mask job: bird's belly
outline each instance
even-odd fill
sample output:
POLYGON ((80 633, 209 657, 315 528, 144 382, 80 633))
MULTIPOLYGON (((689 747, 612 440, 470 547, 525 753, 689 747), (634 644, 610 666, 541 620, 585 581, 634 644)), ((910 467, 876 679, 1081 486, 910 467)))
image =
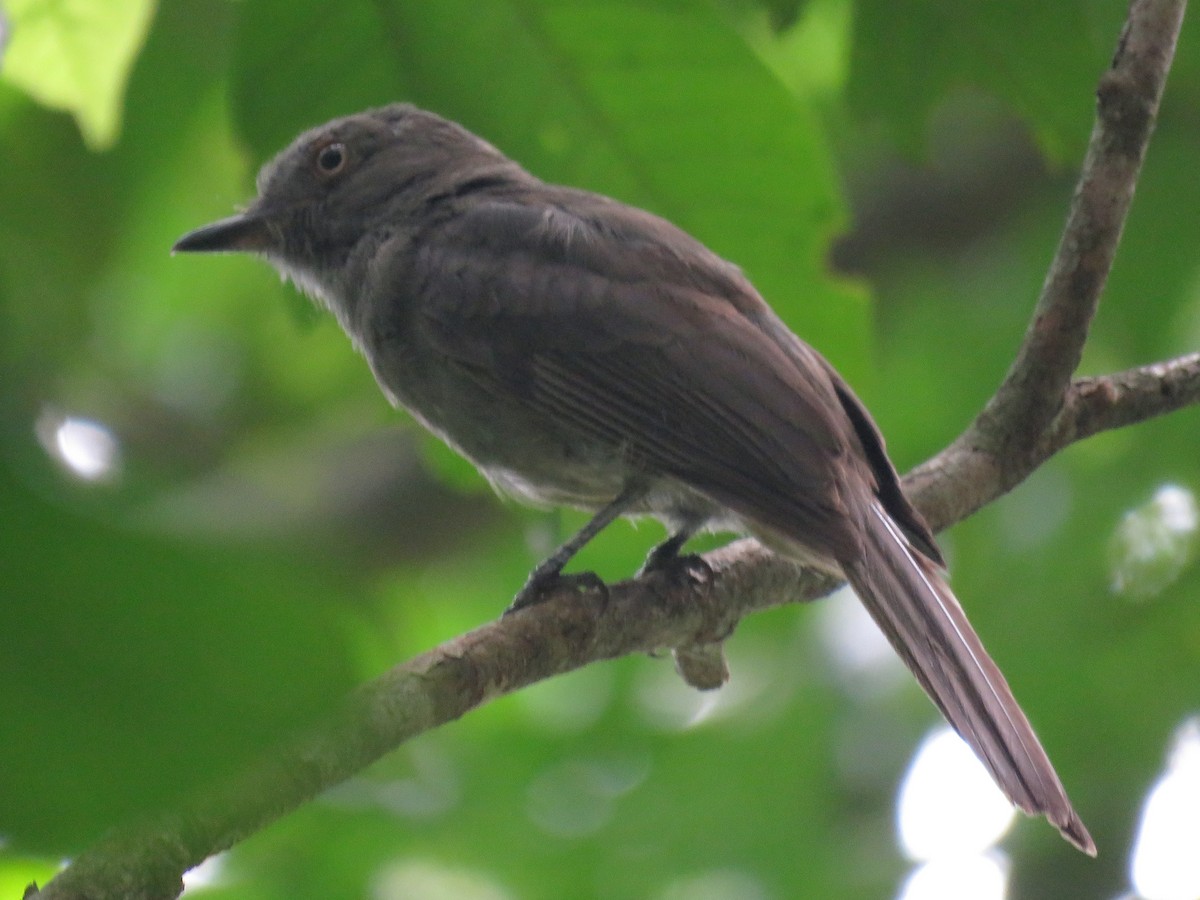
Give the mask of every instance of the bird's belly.
POLYGON ((471 462, 500 494, 533 506, 567 505, 585 509, 596 509, 611 501, 624 489, 632 470, 621 448, 564 430, 556 423, 535 419, 523 407, 498 401, 495 397, 469 396, 472 385, 461 385, 448 392, 389 392, 396 404, 404 407, 426 428, 471 462))
POLYGON ((525 410, 497 408, 484 428, 474 419, 467 428, 456 427, 453 414, 434 420, 418 410, 410 410, 426 427, 474 464, 499 494, 534 507, 569 506, 590 511, 601 509, 635 484, 645 492, 631 503, 626 514, 655 516, 672 529, 688 524, 716 530, 746 532, 746 526, 734 515, 693 488, 664 473, 648 471, 630 460, 624 448, 546 425, 527 422, 525 410))
POLYGON ((559 459, 554 455, 540 457, 525 452, 518 461, 494 456, 484 460, 475 459, 463 448, 456 448, 468 456, 498 493, 531 506, 544 507, 564 505, 589 510, 598 509, 615 498, 624 488, 627 474, 620 465, 573 464, 567 468, 558 465, 559 459))
POLYGON ((485 389, 466 373, 415 352, 396 354, 393 347, 368 347, 367 355, 380 386, 395 405, 406 408, 421 424, 470 461, 501 495, 537 507, 570 506, 591 511, 602 508, 636 483, 645 493, 627 509, 630 515, 654 515, 672 528, 687 524, 745 532, 742 522, 706 496, 666 473, 651 471, 639 465, 624 446, 576 430, 534 412, 518 401, 485 389))

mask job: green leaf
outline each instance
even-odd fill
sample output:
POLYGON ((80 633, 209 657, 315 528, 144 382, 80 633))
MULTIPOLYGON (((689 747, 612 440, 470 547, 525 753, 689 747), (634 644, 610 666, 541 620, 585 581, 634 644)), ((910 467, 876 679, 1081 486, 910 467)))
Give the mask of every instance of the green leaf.
POLYGON ((44 0, 10 0, 5 6, 12 38, 3 58, 3 77, 45 106, 70 112, 75 117, 86 143, 96 151, 114 145, 120 128, 124 90, 131 67, 145 39, 155 7, 154 0, 109 0, 103 4, 87 0, 48 2, 44 0))

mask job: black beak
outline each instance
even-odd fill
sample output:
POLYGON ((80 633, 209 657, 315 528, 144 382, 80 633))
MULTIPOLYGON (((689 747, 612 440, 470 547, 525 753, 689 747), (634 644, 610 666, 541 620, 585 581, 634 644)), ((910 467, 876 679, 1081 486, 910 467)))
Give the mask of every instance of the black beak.
POLYGON ((248 211, 218 221, 189 232, 176 241, 171 252, 262 252, 273 248, 274 242, 266 218, 252 211, 248 211))

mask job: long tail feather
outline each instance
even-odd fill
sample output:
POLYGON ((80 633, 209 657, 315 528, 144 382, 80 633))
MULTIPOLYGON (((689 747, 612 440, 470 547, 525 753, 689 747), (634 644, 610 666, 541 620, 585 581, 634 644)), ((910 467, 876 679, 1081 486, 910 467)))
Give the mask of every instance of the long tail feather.
POLYGON ((936 565, 917 550, 879 503, 873 503, 865 518, 868 547, 861 560, 843 563, 846 575, 867 609, 947 720, 969 744, 1010 800, 1029 815, 1044 814, 1072 844, 1091 856, 1096 854, 1095 844, 1071 804, 1047 756, 998 667, 988 655, 936 565))

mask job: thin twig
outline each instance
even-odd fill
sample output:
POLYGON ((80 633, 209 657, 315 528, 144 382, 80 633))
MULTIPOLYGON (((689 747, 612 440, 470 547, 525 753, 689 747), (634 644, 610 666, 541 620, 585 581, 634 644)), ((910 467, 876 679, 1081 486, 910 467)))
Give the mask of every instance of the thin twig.
POLYGON ((1200 403, 1200 353, 1193 353, 1181 357, 1105 376, 1082 378, 1072 384, 1059 414, 1047 429, 1036 452, 1043 460, 1071 443, 1101 432, 1133 424, 1200 403))

